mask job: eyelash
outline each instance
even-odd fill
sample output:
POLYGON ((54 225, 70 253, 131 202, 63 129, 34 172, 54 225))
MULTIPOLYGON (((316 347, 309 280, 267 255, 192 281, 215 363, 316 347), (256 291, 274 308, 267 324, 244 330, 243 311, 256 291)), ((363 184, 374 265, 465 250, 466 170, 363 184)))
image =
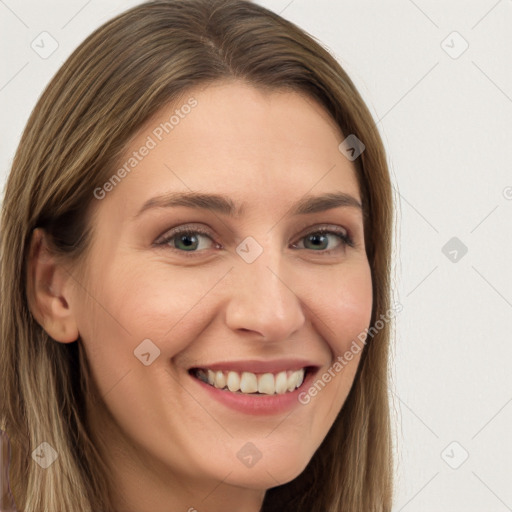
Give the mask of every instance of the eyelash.
MULTIPOLYGON (((331 234, 337 236, 341 242, 342 246, 334 249, 317 251, 313 250, 311 251, 326 254, 331 254, 341 249, 345 249, 347 246, 353 248, 355 244, 352 238, 346 231, 341 228, 323 226, 315 229, 307 233, 300 238, 300 240, 314 234, 331 234)), ((155 247, 167 248, 163 246, 166 246, 179 235, 189 235, 200 234, 206 236, 214 241, 209 231, 200 227, 195 227, 185 226, 174 229, 168 234, 158 238, 154 243, 155 247)), ((176 252, 193 255, 192 258, 203 251, 183 251, 169 246, 170 249, 176 252)), ((304 249, 308 251, 312 249, 304 249)))

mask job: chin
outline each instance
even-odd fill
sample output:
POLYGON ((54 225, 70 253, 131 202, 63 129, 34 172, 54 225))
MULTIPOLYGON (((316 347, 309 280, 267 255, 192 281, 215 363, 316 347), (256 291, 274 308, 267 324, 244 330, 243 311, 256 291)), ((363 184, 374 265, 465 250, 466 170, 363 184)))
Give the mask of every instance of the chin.
POLYGON ((305 469, 313 454, 306 455, 290 448, 284 447, 275 451, 266 451, 267 455, 262 453, 261 458, 255 462, 252 462, 246 466, 238 460, 231 464, 232 473, 226 479, 226 467, 222 468, 221 474, 216 476, 228 484, 250 489, 259 490, 266 490, 270 488, 285 484, 297 478, 305 469))

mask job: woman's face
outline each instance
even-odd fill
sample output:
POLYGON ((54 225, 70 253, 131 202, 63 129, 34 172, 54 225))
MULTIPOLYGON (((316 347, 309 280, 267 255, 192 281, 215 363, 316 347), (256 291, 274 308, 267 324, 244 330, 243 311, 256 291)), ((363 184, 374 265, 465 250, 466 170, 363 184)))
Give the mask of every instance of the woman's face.
POLYGON ((76 286, 70 302, 101 399, 89 413, 108 449, 107 460, 112 461, 117 488, 127 503, 155 503, 172 482, 180 482, 179 494, 194 496, 190 504, 199 510, 222 494, 222 489, 250 489, 253 494, 291 480, 302 472, 330 429, 350 390, 361 354, 354 350, 350 361, 343 356, 370 321, 372 302, 371 274, 364 243, 362 211, 356 204, 314 201, 325 194, 344 194, 362 202, 353 164, 337 148, 347 134, 342 135, 323 109, 312 100, 293 92, 263 92, 241 82, 224 82, 194 90, 178 103, 163 109, 131 140, 110 184, 95 192, 94 238, 87 264, 88 279, 76 286))

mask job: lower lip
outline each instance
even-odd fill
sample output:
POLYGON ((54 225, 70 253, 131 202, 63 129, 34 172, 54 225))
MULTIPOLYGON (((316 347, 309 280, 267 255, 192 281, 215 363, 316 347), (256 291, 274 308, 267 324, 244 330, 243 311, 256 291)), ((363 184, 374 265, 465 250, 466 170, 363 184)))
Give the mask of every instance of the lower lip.
POLYGON ((257 395, 243 394, 220 389, 210 385, 189 374, 190 378, 203 390, 212 398, 224 405, 236 411, 251 415, 269 415, 287 412, 297 406, 302 406, 298 398, 299 394, 309 387, 309 384, 317 371, 309 371, 300 387, 291 392, 287 392, 283 394, 267 395, 257 395))

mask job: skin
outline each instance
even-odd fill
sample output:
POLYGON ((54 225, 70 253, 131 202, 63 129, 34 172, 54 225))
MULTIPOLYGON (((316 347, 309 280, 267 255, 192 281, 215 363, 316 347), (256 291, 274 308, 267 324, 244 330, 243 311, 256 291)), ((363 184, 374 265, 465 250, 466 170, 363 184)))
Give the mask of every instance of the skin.
POLYGON ((192 384, 186 369, 208 363, 246 359, 267 360, 288 357, 305 357, 318 364, 320 377, 370 323, 372 302, 371 273, 365 250, 362 211, 356 208, 340 207, 313 214, 289 216, 290 206, 305 195, 341 191, 361 199, 354 165, 337 149, 344 136, 322 107, 309 98, 293 91, 261 91, 241 81, 219 82, 187 92, 182 101, 162 109, 130 142, 125 155, 139 149, 155 129, 192 95, 199 104, 102 200, 95 200, 94 237, 86 263, 86 278, 74 277, 46 251, 43 233, 36 230, 32 246, 31 273, 36 297, 32 307, 37 319, 56 342, 69 343, 81 336, 100 398, 89 410, 93 432, 101 439, 100 445, 111 471, 114 500, 118 511, 150 512, 186 511, 211 512, 230 510, 258 512, 267 489, 290 481, 302 472, 327 434, 350 391, 360 358, 359 353, 306 405, 298 404, 289 412, 263 416, 247 416, 216 402, 192 384), (244 215, 235 217, 187 207, 157 208, 133 218, 146 200, 167 191, 192 191, 225 194, 237 204, 245 202, 244 215), (174 227, 189 224, 209 229, 211 238, 200 233, 194 258, 176 241, 157 248, 153 242, 174 227), (348 229, 355 247, 344 247, 337 236, 329 233, 318 248, 306 236, 323 224, 348 229), (250 265, 239 256, 235 248, 249 235, 264 249, 261 255, 250 265), (160 349, 160 356, 145 367, 133 352, 148 337, 160 349), (236 453, 250 440, 263 455, 250 469, 240 462, 236 453))

